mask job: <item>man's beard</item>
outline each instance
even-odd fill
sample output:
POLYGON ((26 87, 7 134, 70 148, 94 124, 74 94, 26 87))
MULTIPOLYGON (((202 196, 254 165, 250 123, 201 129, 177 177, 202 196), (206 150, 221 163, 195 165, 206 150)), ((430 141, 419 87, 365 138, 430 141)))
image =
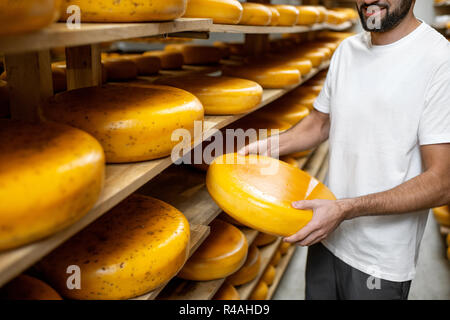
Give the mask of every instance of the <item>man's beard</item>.
POLYGON ((401 4, 397 9, 390 13, 390 6, 386 5, 379 5, 375 4, 367 5, 364 4, 357 8, 363 28, 367 31, 372 32, 386 32, 391 30, 397 26, 405 18, 412 6, 413 0, 402 0, 401 4), (371 17, 364 17, 363 9, 367 8, 375 5, 380 7, 380 9, 386 9, 386 13, 385 17, 381 20, 379 25, 368 26, 367 21, 371 17))

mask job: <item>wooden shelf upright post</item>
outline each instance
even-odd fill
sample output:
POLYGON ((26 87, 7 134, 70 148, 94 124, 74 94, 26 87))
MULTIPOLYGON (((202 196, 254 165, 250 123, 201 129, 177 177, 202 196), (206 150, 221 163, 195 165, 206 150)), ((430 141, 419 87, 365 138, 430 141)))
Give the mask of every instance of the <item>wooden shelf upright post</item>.
POLYGON ((102 76, 101 53, 100 44, 94 44, 90 45, 80 46, 66 48, 67 85, 69 91, 70 90, 86 87, 101 85, 102 83, 102 76))

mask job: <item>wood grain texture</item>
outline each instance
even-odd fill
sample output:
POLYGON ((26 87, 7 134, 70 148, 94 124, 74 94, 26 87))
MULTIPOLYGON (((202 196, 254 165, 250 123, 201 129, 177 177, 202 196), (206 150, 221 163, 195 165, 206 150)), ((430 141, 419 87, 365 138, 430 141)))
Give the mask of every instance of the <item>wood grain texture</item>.
POLYGON ((289 264, 295 252, 296 248, 296 246, 291 246, 288 250, 286 254, 282 257, 277 267, 276 268, 276 272, 275 277, 273 283, 269 286, 269 290, 267 300, 271 300, 276 291, 279 284, 289 264))
POLYGON ((68 90, 101 85, 102 81, 101 51, 100 44, 92 44, 94 45, 89 45, 66 48, 66 60, 67 86, 68 90))

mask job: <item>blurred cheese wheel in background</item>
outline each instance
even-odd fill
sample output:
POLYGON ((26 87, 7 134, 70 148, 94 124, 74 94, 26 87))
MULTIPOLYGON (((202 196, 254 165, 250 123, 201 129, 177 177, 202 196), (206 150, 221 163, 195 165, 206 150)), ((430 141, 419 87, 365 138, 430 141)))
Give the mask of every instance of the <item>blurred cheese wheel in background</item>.
POLYGON ((283 88, 298 84, 301 80, 301 73, 297 68, 291 67, 286 67, 274 65, 254 64, 245 64, 247 65, 235 66, 225 66, 223 69, 223 74, 229 76, 237 77, 251 80, 260 84, 263 88, 272 89, 283 88))
POLYGON ((299 166, 295 158, 294 158, 290 156, 284 156, 280 157, 280 160, 285 162, 297 168, 299 168, 299 166))
POLYGON ((165 46, 165 51, 172 52, 180 52, 183 56, 184 63, 190 65, 214 64, 219 63, 222 57, 222 52, 219 48, 212 46, 207 45, 177 44, 170 44, 165 46))
POLYGON ((291 246, 291 244, 287 242, 282 242, 282 244, 280 246, 279 250, 282 255, 285 255, 288 251, 288 250, 291 246))
POLYGON ((320 17, 320 13, 318 9, 316 7, 312 6, 296 6, 299 11, 299 18, 297 24, 300 25, 310 25, 319 22, 320 17))
POLYGON ((242 3, 243 8, 243 12, 242 17, 239 24, 243 25, 266 26, 271 23, 272 15, 272 11, 266 6, 262 4, 254 3, 250 2, 242 3))
POLYGON ((4 119, 0 119, 0 231, 0 250, 14 248, 46 237, 69 226, 85 215, 96 202, 102 189, 104 177, 104 153, 99 143, 90 135, 80 130, 64 125, 48 122, 36 124, 30 124, 19 121, 4 119))
POLYGON ((281 68, 285 67, 294 68, 300 72, 301 76, 309 74, 312 68, 312 63, 310 59, 299 57, 293 57, 289 55, 267 55, 269 56, 257 57, 258 58, 253 57, 249 57, 245 58, 245 61, 250 64, 259 64, 267 66, 276 66, 281 68))
POLYGON ((140 75, 144 76, 157 74, 161 68, 161 61, 158 57, 152 56, 147 56, 136 54, 124 54, 126 55, 121 55, 121 58, 129 60, 136 64, 138 72, 138 75, 140 75))
POLYGON ((289 156, 295 158, 301 158, 309 155, 312 151, 313 150, 305 150, 307 151, 303 151, 290 154, 289 156))
POLYGON ((276 274, 276 269, 274 266, 270 265, 266 268, 266 269, 261 279, 268 285, 272 285, 276 274))
POLYGON ((182 213, 165 202, 146 196, 134 194, 125 200, 63 244, 40 262, 38 266, 50 283, 64 296, 72 299, 95 300, 129 299, 146 293, 169 281, 182 267, 188 257, 189 249, 190 230, 189 223, 182 213), (80 266, 81 284, 81 289, 73 290, 68 289, 66 282, 68 277, 66 270, 69 265, 76 265, 80 266))
POLYGON ((248 248, 248 244, 245 235, 239 229, 232 225, 223 221, 216 219, 210 224, 211 230, 210 234, 207 238, 185 264, 183 268, 177 276, 186 280, 205 281, 223 278, 228 276, 239 270, 246 260, 248 248))
POLYGON ((137 78, 138 74, 138 68, 136 64, 132 61, 124 59, 109 58, 102 61, 106 71, 107 75, 108 82, 117 81, 127 81, 132 80, 137 78))
POLYGON ((274 235, 268 234, 261 232, 257 235, 257 236, 254 241, 254 245, 259 246, 264 246, 274 242, 278 237, 274 235))
POLYGON ((251 281, 256 278, 259 272, 261 264, 261 258, 259 249, 254 245, 249 248, 247 258, 244 264, 238 271, 231 275, 227 278, 227 282, 234 286, 242 285, 251 281))
POLYGON ((6 81, 0 80, 0 118, 6 118, 10 116, 9 93, 9 91, 8 86, 6 81))
POLYGON ((256 114, 259 116, 271 118, 276 118, 293 126, 306 117, 311 113, 308 107, 297 103, 294 99, 280 99, 275 101, 263 108, 257 111, 256 114))
POLYGON ((278 265, 281 259, 281 253, 278 251, 276 251, 270 262, 270 264, 274 266, 275 268, 278 265))
POLYGON ((266 300, 268 295, 268 285, 264 281, 260 281, 256 286, 254 290, 251 294, 248 299, 251 300, 266 300))
POLYGON ((440 206, 442 207, 433 208, 433 213, 435 218, 438 223, 444 226, 449 227, 450 227, 450 213, 449 206, 440 206))
POLYGON ((243 11, 242 5, 239 1, 235 0, 187 0, 187 8, 184 17, 195 18, 208 18, 213 19, 213 23, 218 24, 238 24, 241 18, 243 11))
POLYGON ((61 296, 52 288, 44 282, 36 278, 24 274, 18 276, 7 284, 0 288, 0 300, 62 300, 61 296))
POLYGON ((160 51, 157 50, 153 51, 148 51, 143 53, 143 56, 149 56, 156 57, 160 59, 161 67, 161 69, 165 70, 180 69, 183 65, 184 64, 183 55, 179 52, 171 52, 159 50, 160 51))
POLYGON ((204 115, 203 107, 198 99, 192 94, 180 89, 166 86, 139 84, 110 84, 99 87, 92 87, 73 90, 58 94, 49 100, 42 108, 44 117, 59 122, 65 123, 89 132, 100 141, 105 151, 107 162, 114 163, 132 162, 150 160, 170 155, 172 148, 180 142, 171 140, 172 131, 181 128, 188 130, 193 138, 194 130, 194 121, 203 119, 204 115))
POLYGON ((266 5, 267 9, 268 7, 272 13, 272 15, 270 25, 273 26, 277 26, 279 24, 280 14, 276 8, 272 6, 266 5))
POLYGON ((315 68, 321 65, 325 60, 325 54, 322 52, 316 50, 306 49, 298 49, 296 50, 289 55, 291 55, 295 57, 299 57, 310 60, 312 64, 313 67, 315 68))
POLYGON ((322 85, 313 85, 309 86, 308 83, 306 83, 299 87, 300 88, 294 89, 300 94, 314 94, 318 96, 320 93, 323 87, 322 85))
POLYGON ((135 0, 131 1, 103 0, 64 0, 61 10, 61 21, 66 21, 71 14, 67 14, 67 8, 72 5, 77 5, 81 10, 81 22, 134 22, 161 21, 172 20, 181 17, 184 13, 186 9, 186 0, 135 0))
POLYGON ((59 10, 60 1, 54 0, 13 1, 1 0, 0 3, 0 36, 31 32, 41 29, 51 24, 57 17, 59 10))
POLYGON ((294 6, 288 5, 273 5, 274 8, 276 8, 280 15, 278 23, 279 26, 292 26, 296 24, 298 20, 299 13, 298 9, 294 6))
POLYGON ((249 80, 223 76, 216 77, 204 75, 190 75, 186 76, 170 77, 157 79, 154 83, 157 84, 173 86, 187 91, 195 95, 201 102, 205 110, 205 114, 214 115, 221 115, 245 113, 251 111, 257 107, 261 101, 263 90, 261 86, 257 83, 249 80))
POLYGON ((268 137, 277 132, 273 130, 276 130, 280 133, 287 130, 291 128, 291 125, 288 123, 275 118, 260 117, 256 112, 247 116, 236 121, 228 126, 227 129, 231 129, 235 130, 240 129, 246 131, 253 128, 256 132, 256 137, 263 138, 262 136, 266 133, 268 137), (266 130, 265 132, 261 132, 261 130, 266 130))
POLYGON ((229 47, 227 43, 219 41, 217 41, 213 43, 213 47, 214 46, 220 49, 222 53, 222 59, 226 59, 230 57, 231 53, 230 47, 229 47))
POLYGON ((326 7, 322 6, 315 6, 319 13, 318 23, 322 23, 326 21, 327 15, 327 11, 326 7))
POLYGON ((334 200, 334 195, 320 182, 305 172, 279 160, 265 156, 251 155, 245 157, 235 154, 226 154, 215 159, 209 167, 206 180, 206 186, 212 198, 222 210, 243 224, 258 231, 281 236, 289 236, 297 232, 312 219, 312 210, 299 210, 292 207, 292 202, 300 200, 325 199, 334 200))
POLYGON ((241 300, 240 296, 238 292, 234 286, 226 282, 225 282, 220 288, 217 292, 212 299, 213 300, 241 300))

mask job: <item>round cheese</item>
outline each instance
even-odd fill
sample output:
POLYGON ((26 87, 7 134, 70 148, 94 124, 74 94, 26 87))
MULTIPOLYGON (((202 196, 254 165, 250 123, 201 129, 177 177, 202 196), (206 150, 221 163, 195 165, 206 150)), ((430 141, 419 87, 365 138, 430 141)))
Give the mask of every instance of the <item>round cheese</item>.
POLYGON ((183 56, 184 63, 189 65, 193 65, 214 64, 219 63, 222 57, 222 51, 218 48, 214 46, 205 45, 179 44, 171 44, 165 46, 165 51, 172 52, 180 52, 183 56))
POLYGON ((278 25, 281 26, 292 26, 296 24, 298 20, 299 13, 298 9, 294 6, 288 5, 273 5, 274 9, 275 7, 279 13, 280 16, 278 21, 278 25))
POLYGON ((449 206, 442 206, 440 207, 434 208, 433 211, 434 216, 437 222, 443 226, 450 227, 450 213, 449 206))
POLYGON ((280 251, 277 250, 272 258, 270 262, 270 265, 273 265, 275 267, 278 265, 281 259, 281 255, 280 251))
POLYGON ((127 55, 122 55, 121 58, 129 60, 136 64, 138 75, 146 76, 151 75, 157 74, 160 71, 161 67, 161 59, 155 56, 148 56, 136 54, 125 54, 127 55))
POLYGON ((308 107, 297 103, 296 99, 279 99, 262 109, 257 112, 257 114, 263 116, 263 117, 276 118, 284 122, 294 125, 309 115, 310 111, 308 107))
POLYGON ((277 26, 279 24, 280 14, 276 8, 275 7, 266 5, 270 10, 272 14, 270 25, 271 26, 277 26))
POLYGON ((323 87, 323 85, 312 85, 310 86, 306 84, 295 89, 296 92, 302 95, 314 94, 314 95, 318 96, 320 93, 323 87))
POLYGON ((115 0, 65 0, 61 8, 61 21, 66 21, 70 15, 66 12, 68 7, 72 5, 76 5, 80 7, 81 11, 81 22, 135 22, 158 21, 163 21, 172 20, 181 17, 184 13, 186 9, 186 0, 123 0, 119 1, 115 0))
POLYGON ((187 259, 189 251, 188 247, 190 235, 189 223, 182 213, 173 207, 159 200, 146 196, 136 194, 129 197, 54 251, 40 262, 38 266, 50 283, 64 296, 72 299, 93 300, 129 299, 146 293, 160 286, 170 280, 181 268, 187 259), (81 289, 71 290, 67 288, 67 266, 76 265, 80 267, 81 289))
POLYGON ((183 89, 195 95, 201 102, 205 110, 205 114, 214 115, 239 114, 249 112, 255 109, 261 102, 263 90, 261 86, 257 83, 249 80, 224 76, 218 77, 203 75, 190 75, 174 77, 162 78, 155 81, 156 84, 168 85, 183 89))
POLYGON ((172 148, 180 142, 170 139, 174 130, 183 128, 189 131, 192 138, 194 131, 194 121, 201 121, 204 116, 204 110, 199 100, 190 93, 173 87, 143 84, 120 84, 78 89, 58 94, 41 107, 45 118, 60 122, 66 123, 90 133, 99 140, 105 151, 107 162, 114 163, 132 162, 149 160, 164 157, 170 155, 172 148))
POLYGON ((50 122, 46 122, 38 124, 29 124, 19 121, 0 119, 0 231, 0 250, 14 248, 43 238, 63 229, 77 221, 87 213, 97 200, 103 185, 104 175, 104 153, 99 143, 90 135, 80 130, 71 127, 50 122))
POLYGON ((293 57, 282 55, 273 55, 265 57, 259 58, 250 57, 245 60, 251 63, 256 63, 267 66, 288 67, 296 68, 300 72, 301 76, 309 74, 312 68, 312 63, 310 59, 299 57, 293 57))
POLYGON ((325 54, 322 52, 315 50, 308 49, 304 49, 296 52, 295 54, 300 57, 303 58, 310 60, 313 68, 319 67, 325 60, 325 54))
POLYGON ((248 79, 259 83, 263 88, 270 89, 283 88, 299 84, 301 80, 301 74, 299 70, 293 67, 272 65, 256 64, 245 64, 247 65, 233 66, 225 66, 223 70, 224 75, 248 79))
MULTIPOLYGON (((227 128, 235 130, 241 129, 245 131, 253 128, 256 132, 256 137, 261 139, 260 134, 262 136, 266 134, 270 136, 276 132, 273 130, 277 130, 280 132, 286 131, 292 127, 292 125, 288 123, 275 118, 262 117, 258 113, 254 113, 247 116, 229 125, 227 128), (262 130, 266 130, 266 132, 260 131, 262 130)), ((237 147, 238 148, 242 147, 239 144, 237 147)))
POLYGON ((295 158, 300 158, 308 156, 312 151, 313 150, 305 150, 307 151, 302 151, 291 154, 288 156, 295 158))
POLYGON ((20 275, 0 289, 0 299, 3 300, 62 300, 61 296, 52 288, 47 284, 40 280, 36 278, 24 274, 20 275))
POLYGON ((248 249, 248 244, 245 235, 239 229, 232 225, 223 221, 216 219, 210 224, 211 230, 208 237, 186 263, 178 275, 179 277, 187 280, 204 281, 212 280, 226 277, 236 272, 245 263, 248 249))
POLYGON ((171 52, 165 51, 159 50, 161 51, 148 51, 143 53, 143 56, 150 56, 159 58, 161 66, 161 69, 166 70, 181 69, 184 63, 183 56, 180 52, 171 52))
POLYGON ((254 245, 259 246, 264 246, 274 242, 278 237, 274 235, 268 234, 261 232, 257 235, 257 236, 254 241, 254 245))
POLYGON ((276 269, 273 265, 269 265, 263 275, 261 279, 268 285, 272 285, 276 274, 276 269))
POLYGON ((9 96, 9 91, 8 86, 6 81, 0 80, 0 118, 5 118, 9 117, 10 113, 9 96))
POLYGON ((334 195, 320 182, 305 172, 279 160, 264 156, 252 155, 245 157, 235 154, 228 154, 216 158, 211 164, 207 172, 206 185, 209 192, 215 202, 228 214, 245 225, 258 231, 281 236, 289 236, 297 232, 312 219, 312 210, 299 210, 292 207, 292 202, 300 200, 326 199, 335 200, 334 195))
POLYGON ((326 7, 322 6, 315 6, 319 13, 318 23, 322 23, 326 21, 327 17, 327 11, 326 7))
POLYGON ((249 248, 247 258, 243 266, 235 273, 231 275, 227 278, 227 282, 234 286, 238 286, 249 282, 256 278, 259 272, 261 264, 261 260, 260 253, 259 249, 254 245, 249 248))
POLYGON ((214 46, 220 49, 222 53, 222 59, 227 59, 230 57, 231 53, 231 52, 230 48, 227 43, 219 41, 217 41, 213 43, 213 47, 214 46))
POLYGON ((243 10, 242 6, 240 2, 236 0, 187 0, 187 8, 184 17, 195 18, 208 18, 213 19, 214 24, 238 24, 241 18, 243 10))
POLYGON ((282 255, 285 255, 288 251, 291 246, 291 244, 287 242, 283 242, 280 246, 279 250, 282 255))
POLYGON ((239 24, 243 25, 266 26, 271 23, 272 16, 272 12, 269 7, 262 4, 254 3, 250 2, 242 3, 243 8, 243 12, 242 17, 239 24))
POLYGON ((0 36, 31 32, 44 28, 53 22, 59 10, 60 1, 58 0, 9 1, 2 0, 4 1, 0 1, 0 36))
POLYGON ((264 281, 260 281, 257 285, 254 290, 249 297, 249 300, 266 300, 268 295, 268 285, 264 281))
POLYGON ((299 18, 297 24, 300 25, 311 25, 319 22, 320 18, 320 13, 318 9, 316 7, 312 6, 296 6, 299 11, 299 18))
POLYGON ((283 156, 279 158, 281 159, 280 160, 285 162, 297 168, 299 168, 299 166, 296 159, 290 156, 283 156))
POLYGON ((127 81, 132 80, 137 78, 138 74, 138 68, 136 64, 131 60, 110 58, 102 61, 102 65, 103 64, 106 71, 107 77, 108 82, 119 81, 127 81))
POLYGON ((228 283, 224 283, 217 292, 212 299, 213 300, 241 300, 240 296, 238 292, 235 287, 228 283))

